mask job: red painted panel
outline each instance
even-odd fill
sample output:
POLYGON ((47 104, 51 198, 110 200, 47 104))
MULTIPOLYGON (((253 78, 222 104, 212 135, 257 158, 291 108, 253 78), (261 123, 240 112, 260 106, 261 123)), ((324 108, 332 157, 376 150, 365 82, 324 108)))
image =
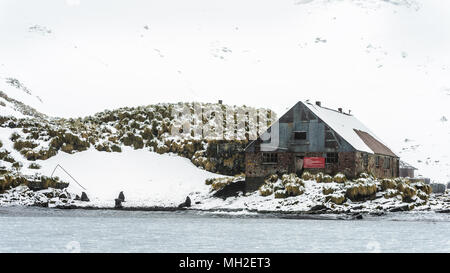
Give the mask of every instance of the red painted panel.
POLYGON ((312 168, 316 169, 321 168, 321 169, 325 168, 325 158, 323 157, 305 157, 304 160, 304 168, 312 168))

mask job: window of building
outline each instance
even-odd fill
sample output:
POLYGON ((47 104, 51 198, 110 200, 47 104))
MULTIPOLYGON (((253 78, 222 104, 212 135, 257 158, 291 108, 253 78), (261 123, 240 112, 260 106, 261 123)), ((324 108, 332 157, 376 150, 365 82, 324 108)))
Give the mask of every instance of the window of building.
POLYGON ((364 167, 368 167, 369 163, 369 159, 368 154, 364 154, 363 157, 363 159, 364 167))
POLYGON ((376 168, 379 168, 380 166, 380 156, 376 156, 375 160, 376 168))
POLYGON ((305 131, 296 131, 298 132, 294 132, 294 140, 306 140, 307 138, 307 132, 305 131))
POLYGON ((391 167, 391 159, 387 157, 386 157, 384 161, 384 168, 386 169, 390 169, 391 167))
POLYGON ((327 126, 325 128, 325 148, 336 149, 338 149, 339 145, 333 131, 327 126))
POLYGON ((329 164, 337 163, 339 162, 339 158, 338 153, 327 153, 326 156, 326 163, 331 163, 329 164))
POLYGON ((277 163, 278 161, 278 154, 276 153, 263 153, 263 163, 277 163))

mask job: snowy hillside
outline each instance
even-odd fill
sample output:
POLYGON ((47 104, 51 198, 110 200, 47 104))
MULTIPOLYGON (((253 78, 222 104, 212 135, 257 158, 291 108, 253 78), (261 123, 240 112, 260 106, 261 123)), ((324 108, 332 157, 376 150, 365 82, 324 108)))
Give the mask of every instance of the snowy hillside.
POLYGON ((4 78, 0 77, 0 114, 3 116, 13 116, 19 118, 41 117, 45 117, 45 106, 46 106, 40 97, 32 93, 32 91, 17 79, 9 77, 4 78))
MULTIPOLYGON (((0 4, 0 9, 5 11, 0 18, 0 35, 7 38, 0 45, 0 90, 9 97, 21 102, 49 116, 72 118, 91 116, 95 113, 120 107, 183 101, 214 102, 221 98, 227 104, 245 105, 274 109, 279 116, 299 100, 321 100, 324 106, 349 110, 403 159, 419 169, 418 173, 441 183, 450 182, 449 133, 450 106, 449 56, 450 2, 438 0, 341 0, 221 1, 194 0, 165 3, 158 1, 130 1, 125 4, 100 1, 79 1, 76 5, 51 1, 32 2, 25 10, 17 1, 5 1, 0 4), (7 78, 18 79, 20 84, 7 84, 7 78)), ((17 104, 0 96, 0 115, 28 116, 17 104)), ((48 143, 32 149, 48 148, 48 143)), ((97 136, 94 145, 101 149, 97 136)))
POLYGON ((180 103, 176 104, 161 104, 109 110, 82 118, 70 119, 26 116, 16 111, 0 115, 0 168, 0 190, 7 189, 23 176, 34 176, 38 179, 56 176, 63 182, 70 182, 69 194, 80 196, 82 191, 86 192, 91 200, 89 205, 102 206, 111 206, 120 191, 124 191, 130 199, 129 206, 173 206, 181 203, 188 194, 195 192, 206 194, 209 190, 204 183, 207 178, 219 177, 218 173, 229 175, 239 174, 244 171, 243 154, 238 152, 244 149, 252 133, 251 126, 238 127, 241 122, 248 122, 251 113, 259 114, 260 130, 264 130, 277 117, 267 109, 259 109, 243 106, 230 106, 221 104, 180 103))

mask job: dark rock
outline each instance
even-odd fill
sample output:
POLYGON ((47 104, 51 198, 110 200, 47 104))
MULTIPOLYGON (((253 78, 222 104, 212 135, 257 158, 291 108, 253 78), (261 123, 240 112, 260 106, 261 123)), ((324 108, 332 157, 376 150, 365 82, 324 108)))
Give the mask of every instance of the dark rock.
POLYGON ((406 211, 410 211, 410 209, 409 205, 406 205, 397 207, 391 209, 390 212, 399 212, 406 211))
POLYGON ((363 218, 362 214, 357 213, 359 214, 353 215, 353 218, 356 220, 362 220, 363 218))
POLYGON ((80 199, 80 200, 85 202, 89 202, 90 201, 86 193, 84 192, 83 191, 80 199))
POLYGON ((246 191, 246 184, 245 180, 243 180, 239 181, 233 182, 227 185, 223 188, 217 191, 213 196, 225 199, 229 197, 233 197, 237 196, 241 193, 245 193, 246 191))
POLYGON ((316 211, 325 210, 326 208, 326 206, 322 204, 314 206, 309 210, 312 211, 316 211))
POLYGON ((74 200, 78 200, 77 201, 81 200, 80 196, 78 195, 76 195, 74 200))
POLYGON ((122 201, 122 200, 118 198, 119 199, 115 199, 115 209, 119 209, 123 208, 122 201))
POLYGON ((53 198, 54 196, 53 192, 49 191, 50 192, 45 192, 42 194, 48 198, 53 198))
POLYGON ((59 196, 60 199, 67 199, 67 195, 65 193, 61 193, 59 196))
POLYGON ((43 207, 47 208, 49 204, 48 200, 47 202, 38 201, 34 203, 34 206, 43 207))
POLYGON ((383 216, 386 214, 383 212, 371 212, 370 215, 375 216, 383 216))
POLYGON ((119 194, 118 199, 122 201, 123 202, 125 202, 125 197, 123 192, 122 190, 119 194))

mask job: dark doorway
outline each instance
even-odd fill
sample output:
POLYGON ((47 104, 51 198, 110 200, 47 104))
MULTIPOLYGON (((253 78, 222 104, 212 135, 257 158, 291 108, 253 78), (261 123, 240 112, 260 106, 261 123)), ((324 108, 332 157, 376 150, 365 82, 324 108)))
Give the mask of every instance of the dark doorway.
POLYGON ((302 175, 303 171, 304 156, 296 156, 294 162, 294 169, 296 174, 300 177, 302 175))

